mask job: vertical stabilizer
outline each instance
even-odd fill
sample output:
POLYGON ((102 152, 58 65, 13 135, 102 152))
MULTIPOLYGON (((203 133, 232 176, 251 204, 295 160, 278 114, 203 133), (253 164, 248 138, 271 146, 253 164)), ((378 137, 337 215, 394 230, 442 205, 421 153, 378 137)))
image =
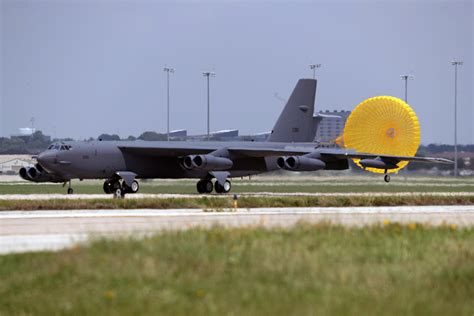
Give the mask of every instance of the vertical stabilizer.
POLYGON ((312 142, 314 138, 314 120, 313 122, 314 105, 317 81, 313 79, 300 79, 293 91, 288 101, 278 119, 268 139, 269 142, 312 142))

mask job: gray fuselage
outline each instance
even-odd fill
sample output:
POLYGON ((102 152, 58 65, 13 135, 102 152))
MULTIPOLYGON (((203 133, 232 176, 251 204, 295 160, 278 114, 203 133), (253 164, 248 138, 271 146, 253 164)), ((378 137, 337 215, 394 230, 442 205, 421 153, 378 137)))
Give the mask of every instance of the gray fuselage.
MULTIPOLYGON (((107 179, 113 177, 117 171, 129 171, 135 173, 137 178, 204 178, 208 175, 208 171, 185 168, 182 163, 182 157, 186 156, 185 152, 189 154, 189 148, 193 148, 191 154, 207 154, 219 148, 225 148, 229 146, 247 148, 290 149, 309 151, 314 150, 316 143, 301 143, 249 142, 162 142, 140 141, 78 141, 76 142, 65 142, 52 145, 49 149, 38 155, 38 162, 48 173, 53 174, 64 180, 77 179, 107 179), (135 150, 143 147, 143 153, 137 152, 132 153, 122 149, 133 146, 135 150), (155 148, 160 150, 159 155, 149 151, 155 148), (183 154, 178 153, 183 147, 183 154)), ((233 165, 229 170, 229 177, 236 177, 252 175, 278 169, 276 162, 276 157, 253 157, 238 156, 232 157, 233 165)))

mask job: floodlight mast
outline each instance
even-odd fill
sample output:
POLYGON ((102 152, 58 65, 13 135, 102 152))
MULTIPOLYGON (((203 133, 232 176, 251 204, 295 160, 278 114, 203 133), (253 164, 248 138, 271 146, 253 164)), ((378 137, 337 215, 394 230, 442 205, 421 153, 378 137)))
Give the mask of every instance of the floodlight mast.
POLYGON ((167 80, 167 141, 170 141, 170 82, 169 77, 170 79, 170 73, 174 73, 175 69, 170 67, 165 66, 162 70, 166 72, 167 80))
POLYGON ((213 72, 203 72, 203 76, 207 78, 207 139, 209 142, 210 138, 210 77, 215 77, 215 73, 213 72))
POLYGON ((457 139, 457 70, 458 66, 459 66, 463 65, 463 61, 458 61, 455 60, 451 61, 451 65, 453 65, 455 70, 454 75, 454 177, 458 177, 458 160, 457 139))
POLYGON ((313 79, 315 79, 315 73, 316 69, 321 67, 321 64, 310 64, 309 66, 310 68, 313 72, 313 79))
POLYGON ((400 78, 405 81, 405 96, 404 100, 407 104, 408 103, 407 96, 408 84, 408 80, 414 80, 415 77, 412 75, 401 75, 400 78))

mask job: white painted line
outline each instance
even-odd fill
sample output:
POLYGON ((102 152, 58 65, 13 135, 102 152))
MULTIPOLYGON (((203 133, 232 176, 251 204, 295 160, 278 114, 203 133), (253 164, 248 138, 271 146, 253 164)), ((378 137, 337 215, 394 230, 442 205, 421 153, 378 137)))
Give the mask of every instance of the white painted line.
POLYGON ((213 216, 258 215, 275 215, 282 214, 286 215, 297 214, 375 214, 396 213, 400 214, 421 213, 445 213, 468 212, 474 212, 474 205, 449 205, 443 206, 437 205, 435 206, 389 206, 367 207, 296 207, 274 208, 249 208, 251 209, 240 208, 236 210, 230 209, 220 209, 214 210, 211 208, 207 210, 201 209, 141 209, 119 210, 110 209, 108 210, 52 210, 30 211, 4 211, 0 212, 0 219, 54 218, 102 218, 125 217, 156 217, 199 216, 213 216))

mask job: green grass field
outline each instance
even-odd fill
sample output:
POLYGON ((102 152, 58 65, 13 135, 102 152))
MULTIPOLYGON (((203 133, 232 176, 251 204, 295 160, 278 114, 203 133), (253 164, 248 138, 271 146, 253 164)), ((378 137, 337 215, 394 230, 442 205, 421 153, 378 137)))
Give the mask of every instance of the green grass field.
POLYGON ((143 239, 97 240, 90 245, 56 253, 31 253, 0 256, 0 315, 223 315, 474 315, 474 228, 464 229, 449 227, 430 228, 412 224, 403 227, 395 224, 362 228, 347 228, 321 224, 316 226, 300 225, 290 229, 267 230, 262 228, 193 230, 164 233, 143 239))
MULTIPOLYGON (((474 192, 474 178, 455 179, 447 177, 425 178, 396 176, 390 184, 384 183, 380 176, 326 177, 307 176, 273 177, 260 176, 251 179, 233 179, 232 192, 238 193, 251 192, 271 192, 280 193, 284 192, 323 193, 370 192, 387 192, 391 193, 404 192, 474 192)), ((155 180, 153 181, 141 181, 140 193, 163 193, 192 194, 196 193, 196 180, 155 180)), ((0 194, 49 194, 53 193, 64 194, 67 190, 60 184, 36 184, 24 182, 0 182, 0 194)), ((102 194, 102 181, 73 181, 74 193, 81 194, 102 194)))
MULTIPOLYGON (((86 209, 165 209, 188 208, 197 208, 209 211, 220 211, 233 209, 233 199, 231 194, 225 196, 207 196, 191 198, 187 197, 171 198, 111 199, 113 198, 81 199, 7 200, 0 200, 0 211, 5 210, 63 210, 86 209)), ((391 206, 414 205, 474 205, 474 195, 458 195, 454 194, 447 196, 425 195, 395 196, 262 196, 241 196, 238 200, 238 208, 271 207, 344 207, 367 206, 391 206)))

